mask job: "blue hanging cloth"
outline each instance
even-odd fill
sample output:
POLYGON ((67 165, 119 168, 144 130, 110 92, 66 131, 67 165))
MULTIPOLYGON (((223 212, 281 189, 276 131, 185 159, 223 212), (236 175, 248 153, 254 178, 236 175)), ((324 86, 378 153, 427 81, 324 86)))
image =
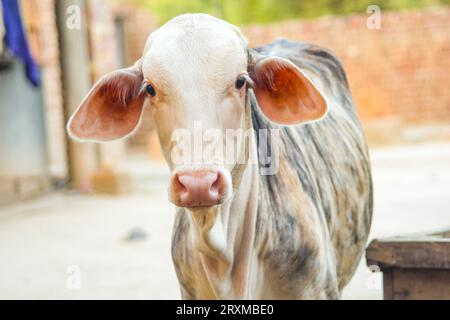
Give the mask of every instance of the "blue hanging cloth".
POLYGON ((25 63, 26 73, 27 77, 33 85, 37 87, 40 83, 41 78, 39 66, 37 65, 32 56, 29 49, 22 22, 18 0, 1 0, 2 2, 4 22, 6 31, 6 44, 8 47, 16 57, 25 63))

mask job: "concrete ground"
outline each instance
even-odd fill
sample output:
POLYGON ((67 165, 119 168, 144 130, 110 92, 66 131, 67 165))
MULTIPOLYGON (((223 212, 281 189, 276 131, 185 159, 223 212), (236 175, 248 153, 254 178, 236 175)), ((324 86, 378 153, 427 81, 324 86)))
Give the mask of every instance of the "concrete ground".
MULTIPOLYGON (((131 195, 116 197, 83 195, 69 192, 53 193, 38 199, 0 208, 0 299, 22 298, 27 299, 176 299, 180 298, 177 282, 170 258, 170 242, 174 208, 168 204, 166 193, 167 170, 163 167, 147 165, 143 159, 135 159, 128 164, 128 169, 133 171, 136 192, 131 195)), ((410 146, 400 146, 371 150, 375 191, 375 210, 371 238, 440 229, 450 226, 450 143, 436 143, 410 146)), ((378 299, 382 298, 381 275, 369 272, 363 260, 355 276, 344 292, 344 299, 378 299)))

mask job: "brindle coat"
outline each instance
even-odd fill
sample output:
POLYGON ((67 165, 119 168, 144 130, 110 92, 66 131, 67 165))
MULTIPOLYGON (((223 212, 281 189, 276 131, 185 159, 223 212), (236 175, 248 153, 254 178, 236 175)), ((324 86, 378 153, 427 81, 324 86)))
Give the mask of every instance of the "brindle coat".
MULTIPOLYGON (((247 112, 251 112, 252 125, 254 129, 280 129, 279 169, 275 175, 259 175, 259 194, 254 243, 253 247, 261 276, 255 283, 262 295, 258 298, 339 298, 341 291, 351 278, 363 253, 371 223, 373 197, 369 157, 362 129, 357 116, 345 74, 340 62, 329 51, 314 45, 282 40, 254 49, 261 56, 276 56, 288 59, 302 69, 316 84, 325 96, 329 107, 329 112, 322 121, 296 126, 279 126, 268 121, 259 110, 252 91, 248 91, 248 105, 247 112)), ((193 227, 183 209, 178 209, 173 235, 172 254, 184 298, 195 298, 201 295, 195 289, 196 277, 203 276, 189 270, 198 270, 198 260, 192 258, 194 248, 188 245, 189 228, 193 227)), ((254 53, 251 49, 249 55, 251 60, 254 53)))

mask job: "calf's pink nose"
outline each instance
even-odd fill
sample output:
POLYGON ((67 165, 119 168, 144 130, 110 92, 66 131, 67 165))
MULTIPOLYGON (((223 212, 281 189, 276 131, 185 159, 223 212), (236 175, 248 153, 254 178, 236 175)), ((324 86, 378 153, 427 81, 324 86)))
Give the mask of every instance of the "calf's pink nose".
POLYGON ((193 171, 187 171, 179 173, 174 177, 173 182, 174 203, 180 207, 205 207, 215 205, 221 202, 221 190, 223 189, 224 179, 219 171, 205 170, 195 170, 193 171))

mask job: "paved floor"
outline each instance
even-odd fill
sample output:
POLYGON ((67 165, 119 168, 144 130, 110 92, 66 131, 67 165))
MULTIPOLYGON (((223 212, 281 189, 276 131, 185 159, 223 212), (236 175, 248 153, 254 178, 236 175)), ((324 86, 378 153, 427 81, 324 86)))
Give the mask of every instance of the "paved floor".
MULTIPOLYGON (((176 299, 180 297, 170 255, 170 239, 173 220, 173 209, 166 200, 166 169, 133 165, 131 168, 136 179, 136 192, 131 195, 118 197, 98 197, 69 193, 57 193, 11 206, 0 208, 0 298, 45 298, 126 299, 176 299)), ((450 225, 450 144, 446 143, 376 149, 372 151, 373 170, 375 189, 375 212, 371 237, 376 237, 439 229, 450 225)), ((381 299, 381 275, 369 273, 363 260, 356 275, 344 292, 344 299, 381 299)))

